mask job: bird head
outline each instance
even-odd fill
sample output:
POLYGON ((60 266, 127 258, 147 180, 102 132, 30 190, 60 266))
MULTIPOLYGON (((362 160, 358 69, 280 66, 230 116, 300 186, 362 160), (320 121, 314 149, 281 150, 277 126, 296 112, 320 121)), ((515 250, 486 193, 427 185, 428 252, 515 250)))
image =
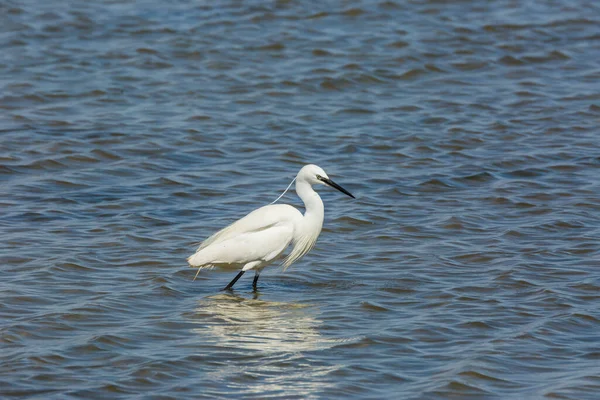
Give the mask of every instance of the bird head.
POLYGON ((323 169, 318 166, 313 164, 310 164, 303 167, 299 172, 297 178, 299 180, 303 180, 307 182, 311 185, 322 184, 332 187, 353 198, 355 198, 352 194, 331 180, 328 176, 323 169))

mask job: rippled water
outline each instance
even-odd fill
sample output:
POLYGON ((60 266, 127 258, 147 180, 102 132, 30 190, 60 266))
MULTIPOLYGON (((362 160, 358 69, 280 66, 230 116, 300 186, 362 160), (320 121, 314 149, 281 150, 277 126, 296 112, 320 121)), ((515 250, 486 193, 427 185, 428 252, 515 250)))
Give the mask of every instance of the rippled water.
MULTIPOLYGON (((113 1, 70 2, 0 1, 0 146, 1 212, 0 393, 2 398, 287 398, 401 398, 405 399, 492 398, 596 399, 600 390, 600 138, 600 7, 592 1, 419 1, 271 2, 113 1), (327 218, 315 250, 284 273, 275 267, 264 271, 258 294, 251 293, 251 276, 241 279, 232 295, 218 291, 233 277, 231 273, 203 272, 195 282, 185 260, 197 242, 251 210, 274 200, 304 163, 317 163, 357 197, 357 201, 322 188, 327 218)), ((283 201, 302 206, 293 192, 283 201)))

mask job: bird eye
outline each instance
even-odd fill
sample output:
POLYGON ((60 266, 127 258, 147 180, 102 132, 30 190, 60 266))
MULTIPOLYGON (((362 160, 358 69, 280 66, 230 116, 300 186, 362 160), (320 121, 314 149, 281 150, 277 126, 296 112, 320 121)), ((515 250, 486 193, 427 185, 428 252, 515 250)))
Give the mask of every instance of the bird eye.
POLYGON ((316 176, 316 177, 318 180, 322 180, 322 175, 321 177, 318 173, 316 176))

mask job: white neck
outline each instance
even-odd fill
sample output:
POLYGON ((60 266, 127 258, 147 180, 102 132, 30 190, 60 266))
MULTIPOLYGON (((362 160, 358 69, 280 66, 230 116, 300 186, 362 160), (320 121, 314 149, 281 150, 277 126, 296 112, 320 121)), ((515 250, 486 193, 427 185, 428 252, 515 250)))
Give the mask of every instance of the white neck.
POLYGON ((297 180, 296 183, 296 192, 305 204, 305 212, 304 217, 313 220, 321 221, 321 226, 324 216, 324 206, 322 201, 320 197, 317 192, 313 190, 313 189, 309 183, 305 181, 297 180))
POLYGON ((314 246, 321 231, 324 217, 324 208, 323 203, 320 197, 312 188, 310 184, 303 179, 296 179, 296 192, 305 204, 305 213, 294 229, 294 247, 284 263, 284 269, 305 255, 314 246))

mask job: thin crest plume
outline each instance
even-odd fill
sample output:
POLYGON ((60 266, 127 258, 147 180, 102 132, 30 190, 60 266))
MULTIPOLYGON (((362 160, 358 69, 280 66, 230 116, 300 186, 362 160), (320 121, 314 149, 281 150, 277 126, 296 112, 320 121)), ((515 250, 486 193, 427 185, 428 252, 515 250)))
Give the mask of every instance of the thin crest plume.
POLYGON ((269 204, 274 204, 283 197, 290 188, 295 181, 296 179, 296 177, 295 177, 288 186, 285 190, 276 200, 269 204))

